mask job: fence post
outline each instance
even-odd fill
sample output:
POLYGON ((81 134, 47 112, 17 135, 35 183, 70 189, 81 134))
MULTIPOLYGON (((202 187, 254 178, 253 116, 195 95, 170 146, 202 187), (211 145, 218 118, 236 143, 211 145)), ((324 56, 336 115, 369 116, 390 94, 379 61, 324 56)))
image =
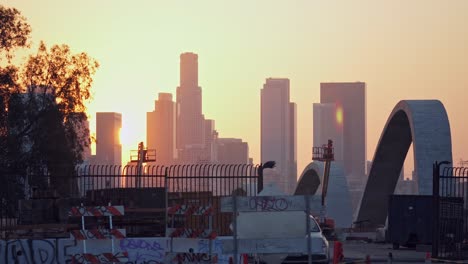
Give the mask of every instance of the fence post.
POLYGON ((168 167, 165 167, 164 178, 165 199, 165 222, 164 220, 165 226, 165 237, 167 237, 169 236, 167 227, 169 218, 168 217, 168 194, 169 190, 168 183, 168 167))
POLYGON ((433 165, 433 203, 434 201, 433 208, 433 232, 432 257, 437 259, 439 250, 440 242, 440 182, 441 174, 440 169, 441 165, 447 165, 452 163, 448 161, 440 161, 442 162, 435 161, 433 165))
POLYGON ((233 201, 233 212, 234 210, 233 217, 233 227, 234 249, 234 264, 238 264, 238 247, 237 228, 237 212, 237 195, 234 193, 233 197, 232 195, 233 201))
POLYGON ((433 223, 432 231, 433 229, 432 236, 432 257, 436 259, 438 254, 439 248, 439 182, 440 178, 439 171, 439 164, 436 160, 432 166, 432 225, 433 223))
POLYGON ((438 256, 438 251, 440 234, 439 225, 439 184, 440 178, 439 169, 439 165, 438 161, 435 161, 433 165, 433 192, 432 190, 433 198, 433 223, 432 254, 432 258, 437 258, 438 256))
POLYGON ((307 250, 308 260, 308 264, 311 264, 312 262, 312 258, 311 253, 312 249, 311 240, 311 236, 310 231, 311 233, 310 220, 310 202, 309 195, 306 195, 304 196, 306 200, 305 202, 306 206, 306 228, 307 236, 306 234, 307 242, 307 250))

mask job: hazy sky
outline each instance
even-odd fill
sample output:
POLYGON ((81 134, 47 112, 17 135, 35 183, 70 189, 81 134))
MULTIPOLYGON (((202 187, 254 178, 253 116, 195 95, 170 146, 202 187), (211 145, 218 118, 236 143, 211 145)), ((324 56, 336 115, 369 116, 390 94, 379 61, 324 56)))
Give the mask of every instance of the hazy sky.
POLYGON ((302 170, 311 157, 312 137, 312 103, 319 102, 319 82, 340 81, 362 81, 367 83, 367 154, 370 161, 388 115, 400 99, 439 99, 446 105, 452 129, 454 160, 468 159, 467 112, 468 88, 468 1, 464 0, 390 0, 335 1, 329 0, 247 0, 225 1, 186 0, 156 1, 81 0, 77 1, 53 0, 0 0, 1 4, 18 8, 32 25, 33 50, 42 39, 49 45, 67 43, 75 52, 84 51, 99 61, 101 66, 95 76, 94 97, 88 108, 93 131, 96 111, 114 111, 123 113, 122 143, 124 160, 128 160, 129 150, 137 148, 137 142, 146 140, 146 112, 152 111, 158 92, 175 92, 179 79, 179 54, 190 50, 199 54, 199 82, 203 92, 203 110, 206 118, 215 120, 220 137, 236 137, 248 142, 254 162, 259 163, 260 143, 260 91, 266 77, 286 77, 291 79, 291 100, 298 104, 298 171, 302 170))

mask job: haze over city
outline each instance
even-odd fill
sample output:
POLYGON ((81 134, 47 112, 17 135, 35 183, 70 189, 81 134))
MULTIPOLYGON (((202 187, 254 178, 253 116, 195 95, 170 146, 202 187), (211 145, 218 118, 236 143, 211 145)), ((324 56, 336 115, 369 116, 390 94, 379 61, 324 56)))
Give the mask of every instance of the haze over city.
POLYGON ((466 121, 468 90, 468 0, 350 0, 237 0, 142 0, 130 1, 108 0, 0 0, 0 263, 217 263, 221 264, 364 263, 468 263, 468 142, 466 121))
MULTIPOLYGON (((136 148, 138 142, 146 140, 146 113, 153 110, 154 102, 161 91, 175 94, 179 81, 179 55, 184 52, 198 53, 199 72, 198 82, 202 89, 204 116, 215 121, 220 136, 240 138, 249 143, 250 154, 256 164, 260 162, 260 91, 267 77, 289 78, 291 101, 297 103, 297 139, 298 173, 311 160, 312 134, 312 103, 319 102, 320 82, 348 82, 361 81, 367 83, 367 159, 372 160, 377 143, 389 114, 397 102, 403 99, 437 99, 445 103, 451 126, 454 162, 467 158, 462 151, 468 147, 466 135, 465 119, 468 78, 468 27, 468 2, 464 1, 302 1, 169 1, 139 1, 134 3, 113 1, 12 1, 2 0, 0 3, 20 10, 32 26, 32 52, 42 39, 49 45, 68 43, 74 52, 84 51, 98 60, 101 66, 94 77, 93 91, 94 99, 88 106, 91 130, 95 131, 95 112, 122 112, 122 128, 121 135, 123 161, 128 160, 129 150, 136 148)), ((408 162, 405 169, 407 174, 411 172, 412 164, 408 162)))

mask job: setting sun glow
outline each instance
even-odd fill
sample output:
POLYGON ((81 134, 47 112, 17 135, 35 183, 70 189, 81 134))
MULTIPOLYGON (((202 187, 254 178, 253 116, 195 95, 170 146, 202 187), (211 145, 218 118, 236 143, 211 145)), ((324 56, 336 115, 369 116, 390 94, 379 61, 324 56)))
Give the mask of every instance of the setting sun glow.
MULTIPOLYGON (((367 151, 370 161, 386 120, 395 104, 404 99, 437 99, 442 101, 447 109, 453 134, 453 159, 467 158, 466 101, 468 94, 468 15, 468 0, 441 1, 417 0, 374 1, 370 0, 344 1, 281 1, 261 0, 217 1, 211 0, 189 1, 137 1, 133 2, 104 0, 60 1, 0 0, 2 4, 19 9, 32 26, 32 51, 36 50, 39 42, 43 40, 49 45, 67 43, 74 52, 86 52, 101 64, 94 77, 92 91, 94 99, 88 104, 91 131, 95 132, 96 112, 122 112, 122 155, 125 159, 138 143, 146 139, 146 112, 153 111, 158 92, 175 93, 179 80, 179 55, 184 52, 193 52, 199 55, 199 83, 202 89, 203 111, 206 118, 216 120, 216 129, 221 137, 241 138, 249 144, 250 155, 256 164, 260 162, 260 90, 265 79, 269 77, 285 77, 291 80, 291 101, 297 103, 297 151, 299 172, 309 163, 312 125, 311 105, 319 100, 319 82, 334 81, 362 81, 367 83, 366 103, 367 151)), ((343 111, 337 110, 336 123, 343 123, 343 111)))

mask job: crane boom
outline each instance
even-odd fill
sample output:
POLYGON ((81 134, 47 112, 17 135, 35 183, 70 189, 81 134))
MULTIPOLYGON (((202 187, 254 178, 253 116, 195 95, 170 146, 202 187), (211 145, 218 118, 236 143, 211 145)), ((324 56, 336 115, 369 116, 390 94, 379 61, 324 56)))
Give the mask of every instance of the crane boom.
POLYGON ((329 139, 327 144, 322 146, 323 147, 314 147, 313 150, 313 155, 312 159, 315 160, 325 162, 323 179, 322 186, 322 206, 325 206, 325 199, 327 194, 329 178, 331 163, 334 159, 333 145, 333 141, 329 139))
POLYGON ((333 219, 326 219, 326 208, 325 201, 327 194, 330 173, 331 163, 334 160, 333 143, 332 139, 327 141, 329 142, 321 147, 313 147, 313 154, 312 159, 317 161, 321 161, 325 163, 323 174, 322 184, 321 203, 322 208, 320 214, 320 219, 319 223, 321 226, 323 231, 327 232, 323 234, 328 238, 334 237, 334 224, 328 223, 328 220, 333 223, 333 219))

